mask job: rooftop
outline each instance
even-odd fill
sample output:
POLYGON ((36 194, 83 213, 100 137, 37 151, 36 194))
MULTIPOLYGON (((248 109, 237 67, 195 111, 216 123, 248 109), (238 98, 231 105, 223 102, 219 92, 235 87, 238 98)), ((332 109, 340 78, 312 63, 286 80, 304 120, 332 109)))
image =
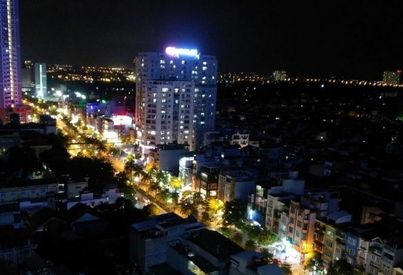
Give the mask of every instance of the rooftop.
POLYGON ((149 274, 158 275, 180 275, 182 274, 171 267, 171 266, 166 263, 163 263, 158 265, 152 266, 149 269, 149 274))
POLYGON ((213 272, 217 270, 217 268, 206 259, 196 254, 192 251, 188 250, 190 249, 181 243, 179 242, 172 245, 171 244, 172 249, 173 249, 183 256, 187 258, 190 262, 191 261, 204 272, 207 274, 211 272, 213 272))
POLYGON ((195 231, 189 236, 188 240, 219 259, 220 260, 228 260, 231 255, 244 251, 242 248, 230 240, 226 238, 220 234, 218 232, 206 229, 195 231))

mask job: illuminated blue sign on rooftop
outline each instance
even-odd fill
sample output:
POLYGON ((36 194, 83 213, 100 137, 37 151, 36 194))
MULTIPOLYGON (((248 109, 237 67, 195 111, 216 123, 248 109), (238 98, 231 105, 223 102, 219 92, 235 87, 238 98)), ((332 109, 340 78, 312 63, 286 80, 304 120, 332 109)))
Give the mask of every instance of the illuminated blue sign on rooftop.
POLYGON ((175 47, 168 47, 165 49, 165 53, 170 56, 179 58, 180 57, 191 57, 199 59, 200 55, 199 51, 196 49, 177 48, 175 47))

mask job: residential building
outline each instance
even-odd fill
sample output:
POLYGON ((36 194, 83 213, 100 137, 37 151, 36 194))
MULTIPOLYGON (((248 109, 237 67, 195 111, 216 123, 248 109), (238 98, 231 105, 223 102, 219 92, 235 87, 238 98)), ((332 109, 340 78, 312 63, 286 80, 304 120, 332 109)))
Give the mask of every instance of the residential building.
POLYGON ((365 272, 367 274, 373 275, 377 274, 392 275, 395 267, 400 267, 403 263, 403 239, 400 234, 398 236, 390 238, 376 238, 371 241, 369 248, 368 255, 366 263, 365 272))
POLYGON ((171 243, 168 250, 167 263, 181 273, 187 275, 196 274, 228 274, 228 271, 231 260, 231 256, 235 255, 244 251, 242 248, 216 231, 205 229, 195 230, 181 236, 181 239, 171 243))
MULTIPOLYGON (((265 221, 265 225, 267 229, 280 235, 280 231, 281 217, 283 212, 286 211, 288 212, 288 207, 289 201, 296 198, 295 194, 289 193, 282 193, 270 194, 270 192, 267 196, 267 205, 265 221)), ((286 234, 281 234, 284 235, 286 234)))
MULTIPOLYGON (((310 208, 305 206, 301 203, 297 201, 291 200, 289 205, 288 220, 288 225, 286 226, 288 231, 286 235, 287 239, 302 253, 311 251, 313 250, 314 236, 315 227, 316 211, 310 208)), ((280 227, 282 226, 280 223, 280 227)))
POLYGON ((42 179, 40 180, 36 180, 28 181, 17 186, 4 186, 0 187, 0 204, 6 204, 13 203, 24 200, 42 199, 46 199, 51 196, 53 196, 59 192, 58 183, 53 179, 42 179))
POLYGON ((142 148, 155 148, 157 145, 175 143, 189 145, 190 149, 194 147, 194 131, 193 120, 195 107, 194 106, 195 86, 193 82, 189 81, 169 81, 145 80, 140 83, 141 85, 142 96, 140 99, 142 104, 141 111, 143 112, 141 124, 135 124, 140 128, 139 135, 141 142, 142 148))
POLYGON ((370 243, 379 236, 380 232, 380 228, 379 224, 371 224, 367 225, 353 225, 345 228, 345 241, 346 245, 345 250, 345 257, 347 261, 354 266, 361 270, 365 270, 366 262, 367 262, 370 243))
POLYGON ((337 211, 339 212, 334 212, 325 218, 316 218, 314 237, 314 249, 321 257, 324 262, 325 266, 329 266, 330 263, 338 260, 345 257, 346 245, 346 231, 338 225, 351 222, 352 215, 345 211, 337 211))
POLYGON ((339 210, 340 194, 338 191, 316 191, 312 192, 308 192, 303 196, 301 198, 301 204, 315 210, 317 214, 317 217, 326 217, 329 213, 335 212, 339 210))
POLYGON ((179 163, 179 172, 178 176, 182 179, 184 180, 184 184, 187 185, 191 185, 192 183, 193 164, 194 160, 194 156, 190 157, 184 157, 180 158, 179 163))
POLYGON ((25 259, 33 255, 37 245, 33 243, 30 237, 30 232, 26 229, 16 229, 2 228, 0 231, 0 260, 10 263, 17 264, 24 263, 25 259))
POLYGON ((199 192, 207 198, 213 197, 217 197, 218 193, 218 182, 219 174, 220 170, 218 166, 205 164, 200 167, 199 169, 194 172, 193 181, 193 190, 199 192))
POLYGON ((244 168, 245 169, 221 169, 218 180, 218 199, 224 202, 227 202, 235 200, 246 201, 248 200, 248 195, 254 192, 256 188, 257 171, 256 170, 244 168))
POLYGON ((242 148, 248 146, 249 144, 249 133, 237 132, 238 133, 234 133, 231 137, 230 144, 232 145, 236 145, 242 148))
POLYGON ((156 145, 170 143, 176 141, 180 144, 187 143, 196 149, 202 145, 205 132, 214 130, 215 122, 217 62, 215 56, 201 55, 197 49, 184 49, 172 47, 167 47, 164 53, 148 52, 141 53, 134 59, 136 75, 136 96, 135 123, 139 130, 139 135, 143 148, 152 147, 156 145))
POLYGON ((177 239, 186 232, 203 228, 203 225, 197 222, 197 220, 191 217, 184 219, 172 213, 168 213, 151 218, 146 221, 134 224, 131 227, 130 240, 130 258, 140 266, 142 270, 146 272, 153 266, 165 263, 167 260, 169 243, 177 239))
POLYGON ((179 169, 179 162, 181 158, 189 154, 189 152, 187 148, 183 145, 177 144, 165 144, 163 145, 159 145, 157 151, 156 158, 156 162, 159 163, 159 169, 165 171, 166 171, 174 175, 178 175, 179 169))
MULTIPOLYGON (((282 209, 287 209, 288 213, 288 202, 292 199, 294 199, 304 193, 305 185, 305 181, 299 178, 299 173, 296 171, 290 171, 286 173, 271 174, 269 182, 261 182, 257 184, 255 193, 250 195, 250 199, 248 203, 248 210, 254 210, 247 212, 253 216, 253 220, 258 221, 261 225, 265 225, 270 228, 275 232, 279 232, 280 228, 279 227, 282 209)), ((288 220, 284 217, 283 219, 288 220)))
POLYGON ((67 202, 67 210, 71 208, 75 205, 79 203, 83 204, 90 207, 95 207, 102 204, 114 204, 118 198, 122 197, 123 194, 119 192, 116 188, 111 188, 113 189, 106 190, 103 194, 99 195, 94 195, 93 193, 89 192, 81 193, 79 197, 74 199, 69 199, 67 202))
POLYGON ((268 264, 267 259, 262 255, 256 252, 252 251, 244 251, 231 256, 231 265, 229 269, 229 275, 241 275, 245 274, 256 275, 265 275, 263 274, 279 275, 284 274, 281 268, 273 264, 268 264))

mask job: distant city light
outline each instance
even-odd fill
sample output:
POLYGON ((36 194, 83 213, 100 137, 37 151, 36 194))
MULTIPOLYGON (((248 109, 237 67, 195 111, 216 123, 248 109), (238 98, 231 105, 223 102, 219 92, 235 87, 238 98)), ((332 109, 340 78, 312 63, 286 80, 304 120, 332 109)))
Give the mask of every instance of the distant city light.
POLYGON ((177 47, 168 47, 164 50, 167 55, 179 58, 180 56, 193 57, 199 59, 199 57, 200 55, 198 50, 196 49, 177 48, 175 48, 177 47))

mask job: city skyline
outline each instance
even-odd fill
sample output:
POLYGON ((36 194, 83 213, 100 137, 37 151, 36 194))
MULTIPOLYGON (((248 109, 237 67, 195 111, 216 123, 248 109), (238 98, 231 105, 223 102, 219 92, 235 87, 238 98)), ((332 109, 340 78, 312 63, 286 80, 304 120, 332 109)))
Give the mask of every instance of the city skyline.
POLYGON ((206 54, 215 54, 220 61, 219 71, 252 71, 266 74, 278 69, 284 69, 295 74, 343 77, 357 79, 381 79, 383 70, 396 70, 402 67, 403 59, 400 54, 403 42, 398 35, 400 26, 403 21, 399 14, 403 4, 396 1, 390 1, 387 6, 380 3, 352 3, 345 1, 331 2, 318 4, 296 3, 292 5, 271 1, 263 3, 256 1, 245 4, 226 1, 213 2, 205 1, 162 3, 155 1, 120 1, 118 5, 112 1, 63 1, 56 4, 51 1, 42 1, 38 3, 21 0, 22 22, 22 37, 23 57, 43 62, 52 63, 123 65, 131 65, 136 53, 148 50, 161 51, 169 44, 184 47, 197 47, 206 54), (44 49, 41 45, 42 41, 48 41, 52 47, 44 49))

